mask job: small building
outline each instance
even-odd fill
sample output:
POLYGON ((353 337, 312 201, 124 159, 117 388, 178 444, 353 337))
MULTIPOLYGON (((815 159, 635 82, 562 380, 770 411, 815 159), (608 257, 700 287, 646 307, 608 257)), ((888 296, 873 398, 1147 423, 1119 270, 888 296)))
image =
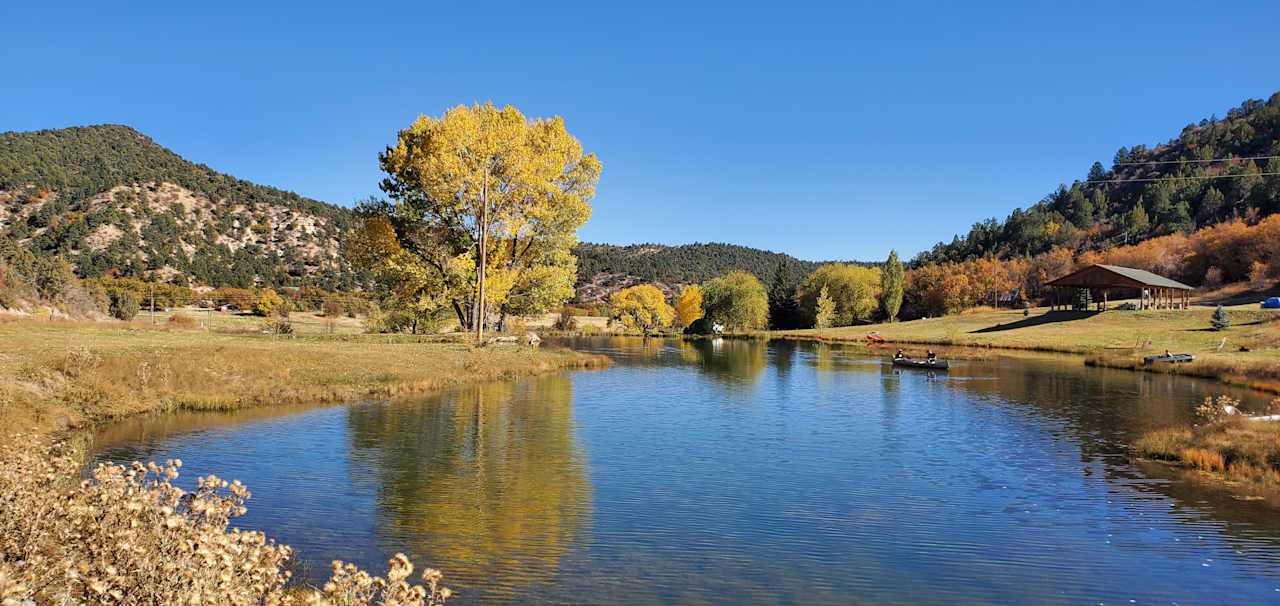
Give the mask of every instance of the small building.
POLYGON ((1189 307, 1192 287, 1162 276, 1140 269, 1108 265, 1096 264, 1044 283, 1053 289, 1052 309, 1067 308, 1071 306, 1072 297, 1063 295, 1062 290, 1075 291, 1083 289, 1101 293, 1101 298, 1093 297, 1100 311, 1106 309, 1110 292, 1116 290, 1140 293, 1142 309, 1185 309, 1189 307))

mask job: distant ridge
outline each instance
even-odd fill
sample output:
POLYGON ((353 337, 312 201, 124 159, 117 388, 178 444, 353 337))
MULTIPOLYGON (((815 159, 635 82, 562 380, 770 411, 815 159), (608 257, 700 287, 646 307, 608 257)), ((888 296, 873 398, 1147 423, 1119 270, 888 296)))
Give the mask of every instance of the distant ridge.
POLYGON ((272 187, 257 185, 191 162, 125 125, 100 125, 28 132, 0 132, 0 236, 10 237, 40 255, 64 254, 84 276, 114 274, 234 286, 274 286, 312 284, 333 288, 351 288, 356 278, 340 254, 340 242, 351 216, 349 210, 272 187))
POLYGON ((674 293, 680 285, 698 283, 733 270, 743 270, 753 274, 767 286, 779 280, 792 285, 822 263, 798 259, 787 254, 724 243, 698 243, 674 246, 648 243, 627 245, 582 243, 574 251, 578 259, 578 301, 583 302, 600 301, 618 289, 637 283, 653 283, 669 294, 674 293))

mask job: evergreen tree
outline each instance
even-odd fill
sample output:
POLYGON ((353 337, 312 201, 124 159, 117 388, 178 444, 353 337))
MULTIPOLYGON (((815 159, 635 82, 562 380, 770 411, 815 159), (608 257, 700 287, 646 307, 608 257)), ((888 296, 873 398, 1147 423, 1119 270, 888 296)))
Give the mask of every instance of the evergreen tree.
POLYGON ((1220 331, 1230 326, 1230 320, 1223 306, 1219 303, 1211 319, 1211 325, 1214 331, 1220 331))
POLYGON ((803 324, 803 314, 799 303, 796 297, 796 290, 803 280, 803 275, 797 263, 784 261, 779 263, 770 286, 769 295, 769 316, 771 326, 776 329, 788 329, 801 328, 803 324))
POLYGON ((1139 235, 1145 233, 1149 227, 1149 218, 1142 198, 1140 197, 1138 201, 1128 215, 1126 222, 1128 229, 1135 234, 1139 235))
POLYGON ((1094 182, 1104 180, 1106 176, 1106 172, 1101 163, 1095 161, 1090 169, 1087 177, 1089 181, 1094 182))
POLYGON ((1214 187, 1210 186, 1206 190, 1201 199, 1197 213, 1197 219, 1201 225, 1206 225, 1213 222, 1220 217, 1225 205, 1225 196, 1219 190, 1214 187))
POLYGON ((1068 195, 1068 208, 1071 214, 1072 220, 1075 225, 1083 229, 1089 228, 1094 223, 1094 209, 1091 201, 1084 194, 1077 184, 1073 186, 1068 195))
POLYGON ((1169 231, 1168 225, 1174 212, 1174 207, 1169 190, 1160 183, 1150 188, 1145 196, 1148 200, 1150 213, 1149 220, 1154 225, 1169 231))
POLYGON ((1262 181, 1258 196, 1261 210, 1266 213, 1273 213, 1280 212, 1280 158, 1270 158, 1262 171, 1269 174, 1262 181))
POLYGON ((1165 227, 1170 233, 1182 231, 1183 232, 1189 232, 1194 228, 1190 215, 1190 211, 1188 203, 1184 200, 1174 204, 1168 217, 1163 223, 1165 227))
POLYGON ((904 288, 905 274, 903 266, 898 257, 896 250, 891 250, 881 272, 881 283, 880 304, 882 313, 889 322, 895 321, 901 306, 904 294, 904 288))
POLYGON ((1098 187, 1093 190, 1090 200, 1093 212, 1094 220, 1099 222, 1104 221, 1109 216, 1108 207, 1108 199, 1105 191, 1102 187, 1098 187))
POLYGON ((1113 166, 1118 167, 1129 161, 1129 152, 1126 147, 1122 147, 1115 153, 1113 160, 1113 166))

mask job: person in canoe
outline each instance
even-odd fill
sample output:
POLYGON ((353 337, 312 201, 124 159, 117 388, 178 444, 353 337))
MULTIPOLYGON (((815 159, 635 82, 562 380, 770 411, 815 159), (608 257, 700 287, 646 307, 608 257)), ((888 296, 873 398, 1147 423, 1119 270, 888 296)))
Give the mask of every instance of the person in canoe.
POLYGON ((903 350, 902 349, 898 349, 894 356, 895 361, 896 360, 900 360, 905 358, 906 357, 903 350))
POLYGON ((937 355, 933 350, 928 350, 926 355, 928 363, 935 363, 937 360, 937 355))

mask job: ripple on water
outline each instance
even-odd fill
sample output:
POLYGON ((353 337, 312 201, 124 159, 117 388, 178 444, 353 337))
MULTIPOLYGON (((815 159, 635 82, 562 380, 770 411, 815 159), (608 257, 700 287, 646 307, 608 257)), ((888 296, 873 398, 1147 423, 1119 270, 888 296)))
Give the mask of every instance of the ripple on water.
POLYGON ((616 356, 615 368, 465 389, 416 402, 217 415, 180 415, 109 429, 101 435, 97 459, 183 458, 189 477, 208 472, 245 481, 256 493, 242 523, 299 548, 305 577, 316 578, 335 557, 378 569, 389 554, 405 550, 418 563, 441 567, 463 602, 757 603, 1042 603, 1271 601, 1280 587, 1280 522, 1269 512, 1130 465, 1123 445, 1147 427, 1185 420, 1197 401, 1221 388, 1199 382, 1101 370, 1050 358, 961 361, 945 376, 899 371, 853 350, 794 343, 612 340, 576 344, 616 356))

